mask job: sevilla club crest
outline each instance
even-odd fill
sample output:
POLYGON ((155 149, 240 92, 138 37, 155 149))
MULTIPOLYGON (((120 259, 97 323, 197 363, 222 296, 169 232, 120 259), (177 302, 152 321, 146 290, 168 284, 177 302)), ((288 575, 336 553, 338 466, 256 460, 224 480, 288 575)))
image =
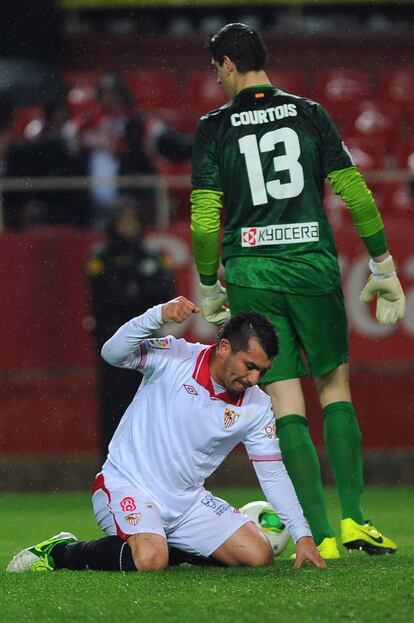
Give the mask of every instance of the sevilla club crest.
POLYGON ((239 415, 239 414, 232 410, 226 407, 224 414, 224 427, 227 429, 233 426, 240 416, 239 415))

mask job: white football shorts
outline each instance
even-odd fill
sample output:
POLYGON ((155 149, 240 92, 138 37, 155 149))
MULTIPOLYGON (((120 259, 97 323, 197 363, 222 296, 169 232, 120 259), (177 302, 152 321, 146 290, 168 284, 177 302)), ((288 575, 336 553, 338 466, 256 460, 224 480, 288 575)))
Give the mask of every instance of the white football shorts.
POLYGON ((164 522, 157 506, 148 495, 132 485, 120 482, 108 488, 101 472, 96 478, 92 492, 92 503, 97 523, 107 535, 117 535, 125 540, 133 534, 150 533, 164 536, 169 544, 191 554, 208 557, 242 526, 250 520, 227 502, 201 487, 197 499, 183 515, 170 524, 164 522))

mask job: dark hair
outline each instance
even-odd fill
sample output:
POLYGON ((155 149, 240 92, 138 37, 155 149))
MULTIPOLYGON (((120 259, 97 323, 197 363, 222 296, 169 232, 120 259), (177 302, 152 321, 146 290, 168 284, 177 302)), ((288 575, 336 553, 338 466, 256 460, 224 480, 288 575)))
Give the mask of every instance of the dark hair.
POLYGON ((223 339, 229 340, 233 352, 238 352, 242 350, 248 350, 250 339, 253 338, 257 339, 261 347, 269 358, 275 357, 279 351, 279 342, 275 331, 269 320, 262 314, 254 312, 242 312, 232 317, 228 322, 223 325, 217 337, 217 344, 223 339))
POLYGON ((210 37, 208 48, 213 59, 221 66, 224 61, 224 56, 228 56, 234 63, 238 71, 243 74, 249 71, 258 71, 264 69, 267 58, 267 49, 260 35, 253 28, 241 23, 231 23, 226 25, 215 34, 210 37))

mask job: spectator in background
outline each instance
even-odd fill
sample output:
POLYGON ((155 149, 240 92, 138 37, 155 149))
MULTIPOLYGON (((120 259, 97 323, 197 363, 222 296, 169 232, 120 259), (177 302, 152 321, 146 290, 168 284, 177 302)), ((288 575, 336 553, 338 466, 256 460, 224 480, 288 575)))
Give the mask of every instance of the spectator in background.
POLYGON ((133 196, 121 195, 116 204, 116 209, 106 229, 106 241, 93 248, 87 263, 87 274, 90 286, 91 304, 95 324, 94 335, 98 358, 98 385, 99 417, 102 451, 106 457, 107 446, 124 412, 131 401, 141 382, 141 374, 134 372, 128 374, 105 363, 100 356, 101 347, 117 329, 122 324, 132 317, 140 315, 148 308, 162 301, 171 299, 175 294, 175 286, 172 274, 168 267, 168 258, 156 255, 146 247, 144 239, 144 229, 137 200, 133 196))
MULTIPOLYGON (((190 137, 167 126, 164 122, 136 109, 133 97, 120 77, 108 74, 101 79, 97 92, 97 98, 101 107, 101 112, 83 132, 82 143, 89 153, 88 165, 89 175, 93 178, 108 177, 126 174, 156 174, 156 168, 154 160, 158 156, 181 161, 191 157, 192 141, 190 137)), ((108 216, 108 211, 118 195, 118 189, 114 186, 98 186, 91 191, 95 212, 94 223, 96 227, 103 227, 108 216)), ((142 208, 153 214, 155 203, 153 189, 139 189, 139 198, 142 208)))
POLYGON ((0 177, 7 177, 7 155, 12 138, 13 126, 13 109, 9 102, 4 97, 0 103, 0 177))
MULTIPOLYGON (((63 177, 77 175, 86 175, 86 168, 83 156, 78 142, 74 125, 70 119, 68 108, 64 102, 55 102, 45 106, 43 124, 39 132, 32 138, 19 139, 12 142, 9 148, 6 160, 7 173, 9 177, 63 177)), ((90 224, 90 212, 87 192, 80 190, 44 190, 44 191, 10 192, 5 195, 5 225, 21 230, 28 224, 43 223, 78 226, 82 227, 90 224)))

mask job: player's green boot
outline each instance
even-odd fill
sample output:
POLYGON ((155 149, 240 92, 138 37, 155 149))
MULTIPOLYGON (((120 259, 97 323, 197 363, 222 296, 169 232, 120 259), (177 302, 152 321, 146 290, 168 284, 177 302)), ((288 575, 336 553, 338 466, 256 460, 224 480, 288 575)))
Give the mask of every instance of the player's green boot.
POLYGON ((9 564, 7 568, 8 572, 41 571, 53 571, 55 567, 53 558, 49 555, 54 546, 60 543, 70 543, 77 542, 77 539, 72 533, 62 532, 34 546, 24 549, 15 556, 9 564))
POLYGON ((322 558, 326 560, 334 560, 340 558, 340 554, 335 537, 326 537, 317 547, 322 558))
POLYGON ((356 550, 364 551, 370 555, 375 555, 392 554, 396 552, 397 546, 392 540, 385 536, 368 520, 362 525, 349 518, 341 520, 341 529, 342 543, 349 551, 356 550))

